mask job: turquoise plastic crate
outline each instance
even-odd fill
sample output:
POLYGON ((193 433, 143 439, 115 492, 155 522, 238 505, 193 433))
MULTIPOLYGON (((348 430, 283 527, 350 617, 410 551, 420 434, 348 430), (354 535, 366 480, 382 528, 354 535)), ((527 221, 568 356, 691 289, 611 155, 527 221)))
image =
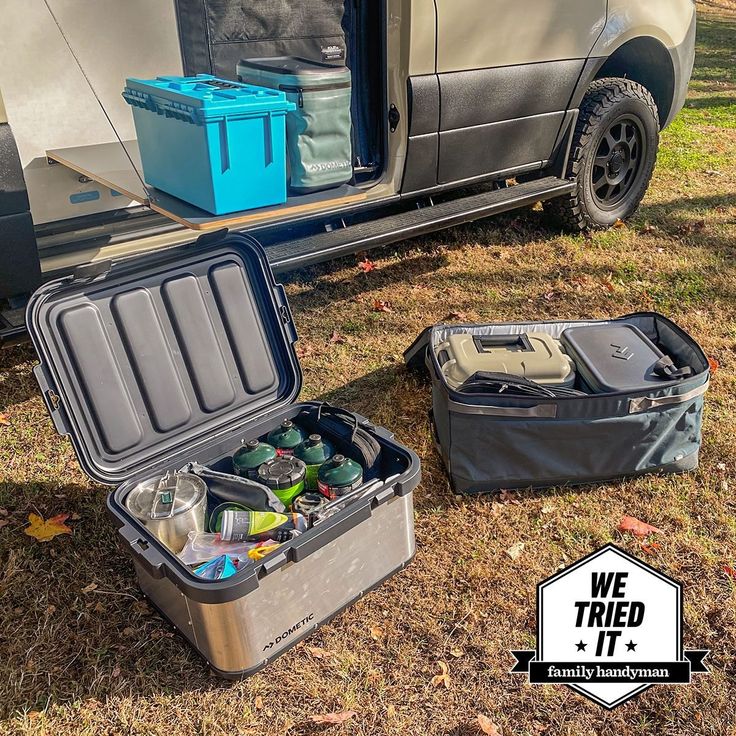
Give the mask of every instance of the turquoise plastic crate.
POLYGON ((216 215, 280 204, 286 201, 286 113, 294 109, 294 104, 288 101, 284 92, 220 79, 208 74, 194 77, 161 77, 151 80, 127 79, 123 97, 132 107, 145 180, 150 185, 216 215))

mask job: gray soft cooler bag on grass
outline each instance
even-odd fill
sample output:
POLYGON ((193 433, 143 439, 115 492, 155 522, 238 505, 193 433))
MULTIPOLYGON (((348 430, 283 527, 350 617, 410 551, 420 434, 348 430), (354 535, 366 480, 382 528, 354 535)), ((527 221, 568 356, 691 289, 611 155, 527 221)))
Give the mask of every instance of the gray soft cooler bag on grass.
POLYGON ((656 313, 640 313, 609 321, 528 323, 477 325, 437 325, 425 331, 405 353, 406 364, 415 369, 427 367, 432 383, 432 415, 437 447, 447 468, 453 487, 460 493, 489 492, 493 490, 596 482, 653 472, 679 472, 697 468, 704 398, 709 382, 709 362, 698 344, 673 322, 656 313), (646 390, 617 392, 558 398, 522 398, 500 394, 464 394, 451 389, 443 377, 434 349, 453 333, 466 332, 480 336, 544 331, 557 339, 569 327, 625 323, 637 327, 680 367, 690 366, 692 376, 662 383, 646 390))
POLYGON ((263 59, 249 59, 240 61, 237 68, 238 78, 245 83, 284 91, 289 101, 295 103, 296 109, 287 114, 287 144, 290 172, 290 187, 294 192, 305 193, 336 187, 349 182, 353 175, 351 133, 352 129, 351 108, 352 86, 350 69, 295 57, 276 57, 263 59))

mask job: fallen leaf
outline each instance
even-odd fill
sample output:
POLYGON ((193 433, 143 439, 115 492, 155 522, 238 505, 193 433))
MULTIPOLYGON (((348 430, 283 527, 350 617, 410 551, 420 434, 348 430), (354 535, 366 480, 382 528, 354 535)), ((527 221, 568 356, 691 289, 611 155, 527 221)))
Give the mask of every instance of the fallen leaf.
POLYGON ((441 674, 435 675, 431 681, 431 685, 435 687, 442 685, 447 689, 449 689, 451 681, 449 673, 449 669, 446 663, 442 661, 437 661, 441 671, 441 674))
POLYGON ((317 659, 326 659, 330 657, 334 656, 331 652, 319 647, 315 647, 307 646, 306 648, 311 656, 317 659))
POLYGON ((465 312, 459 311, 453 311, 443 318, 442 322, 451 322, 456 321, 463 322, 467 322, 469 318, 465 312))
POLYGON ((525 544, 522 542, 518 542, 506 550, 506 554, 514 561, 520 557, 523 552, 525 548, 525 544))
POLYGON ((613 228, 618 229, 624 228, 625 226, 625 222, 620 219, 617 219, 615 223, 613 224, 613 228))
POLYGON ((7 509, 3 508, 0 508, 0 516, 6 517, 9 516, 9 512, 10 513, 7 509))
POLYGON ((645 537, 654 533, 662 533, 662 530, 655 527, 632 516, 624 515, 621 520, 618 526, 618 530, 621 532, 628 532, 638 537, 645 537))
POLYGON ((711 374, 715 374, 719 370, 720 366, 719 361, 713 357, 709 357, 708 362, 710 369, 711 374))
POLYGON ((368 273, 376 269, 376 264, 366 257, 366 258, 358 263, 359 267, 364 273, 368 273))
POLYGON ((97 584, 93 582, 82 588, 81 592, 84 593, 88 593, 93 591, 97 589, 98 585, 97 584))
POLYGON ((32 513, 27 517, 30 523, 24 530, 24 533, 36 539, 40 542, 46 542, 61 534, 71 534, 72 530, 63 523, 69 518, 69 514, 59 514, 47 520, 36 514, 32 513))
POLYGON ((320 724, 340 724, 346 722, 358 714, 355 711, 349 710, 344 711, 319 715, 314 715, 308 716, 313 723, 320 724))
POLYGON ((370 627, 370 635, 373 640, 377 641, 385 637, 385 632, 379 627, 370 627))
POLYGON ((648 544, 642 544, 641 548, 645 553, 650 555, 655 554, 661 550, 661 545, 656 542, 652 542, 648 544))
POLYGON ((394 705, 395 704, 389 704, 387 708, 386 714, 388 718, 392 718, 395 717, 396 713, 396 709, 394 705))
POLYGON ((730 577, 734 580, 736 580, 736 569, 733 567, 729 565, 724 565, 723 568, 723 572, 724 572, 730 577))
POLYGON ((339 334, 336 329, 332 334, 329 341, 332 344, 344 344, 346 341, 345 337, 339 334))
POLYGON ((556 507, 552 504, 548 503, 543 505, 541 511, 541 513, 547 515, 553 513, 556 509, 556 507))
POLYGON ((500 503, 504 504, 513 503, 515 499, 513 492, 505 489, 502 489, 499 494, 499 499, 500 503))
POLYGON ((9 426, 11 422, 7 414, 3 413, 0 413, 0 425, 5 426, 9 426))
POLYGON ((455 647, 450 650, 451 657, 452 656, 458 658, 463 657, 465 653, 463 649, 459 647, 455 647))
POLYGON ((649 223, 645 223, 641 230, 642 233, 648 233, 657 232, 658 228, 656 226, 652 225, 649 223))
POLYGON ((0 529, 8 525, 9 525, 10 522, 6 519, 0 519, 0 529))
POLYGON ((254 705, 255 709, 259 710, 263 710, 264 704, 262 696, 258 695, 255 698, 254 705))
POLYGON ((479 725, 482 732, 488 736, 502 736, 497 726, 486 716, 482 714, 479 714, 477 719, 479 725))
POLYGON ((606 279, 601 281, 601 285, 611 293, 615 293, 615 285, 608 279, 606 279))
POLYGON ((136 630, 132 627, 125 627, 122 632, 124 636, 128 637, 132 636, 136 634, 136 630))
POLYGON ((373 307, 374 311, 379 312, 389 312, 387 313, 394 312, 390 302, 382 300, 374 300, 373 307))
POLYGON ((111 677, 115 678, 119 677, 121 673, 121 669, 119 665, 115 665, 111 673, 111 677))
POLYGON ((57 611, 56 606, 52 605, 48 605, 46 609, 47 616, 48 615, 52 615, 57 611))

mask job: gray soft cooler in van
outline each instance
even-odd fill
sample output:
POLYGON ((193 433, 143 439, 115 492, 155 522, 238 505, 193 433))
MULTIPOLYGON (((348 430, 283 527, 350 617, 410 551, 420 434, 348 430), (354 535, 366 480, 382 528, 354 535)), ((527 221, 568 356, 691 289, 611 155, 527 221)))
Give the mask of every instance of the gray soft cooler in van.
POLYGON ((125 509, 125 497, 138 481, 196 461, 224 472, 232 472, 231 456, 243 441, 259 437, 312 404, 295 403, 301 387, 301 373, 294 348, 297 337, 283 288, 275 283, 264 252, 254 240, 243 235, 230 234, 115 263, 109 270, 98 264, 79 269, 75 277, 51 282, 38 289, 28 305, 28 325, 41 363, 34 370, 56 429, 70 438, 82 466, 93 480, 118 487, 108 496, 108 509, 134 564, 141 590, 223 677, 242 677, 261 667, 404 566, 414 555, 412 491, 419 482, 420 468, 417 456, 394 441, 391 434, 358 415, 353 416, 381 444, 380 481, 371 493, 227 580, 209 581, 197 577, 125 509))
POLYGON ((243 82, 285 92, 288 100, 296 105, 296 109, 287 114, 287 143, 290 172, 290 188, 296 192, 306 193, 341 186, 352 179, 351 70, 345 67, 294 57, 274 57, 241 60, 237 67, 238 78, 243 82))

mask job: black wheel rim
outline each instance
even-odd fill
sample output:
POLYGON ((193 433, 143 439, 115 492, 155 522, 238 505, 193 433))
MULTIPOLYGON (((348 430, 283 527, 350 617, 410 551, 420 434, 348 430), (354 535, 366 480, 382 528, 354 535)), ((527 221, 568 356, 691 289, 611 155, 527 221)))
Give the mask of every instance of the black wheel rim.
POLYGON ((611 123, 599 143, 592 169, 592 184, 593 194, 597 204, 601 209, 612 210, 619 206, 626 198, 640 177, 642 165, 646 158, 646 140, 641 122, 633 116, 622 116, 611 123))

